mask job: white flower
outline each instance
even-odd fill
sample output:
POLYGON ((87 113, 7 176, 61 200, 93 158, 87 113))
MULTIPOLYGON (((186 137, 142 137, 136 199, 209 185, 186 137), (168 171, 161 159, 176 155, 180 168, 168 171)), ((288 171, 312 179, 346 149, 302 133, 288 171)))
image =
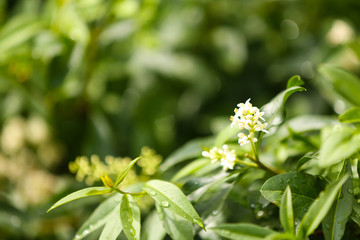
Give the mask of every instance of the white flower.
POLYGON ((231 169, 233 169, 236 161, 236 155, 235 150, 230 150, 228 146, 227 145, 223 145, 221 150, 216 147, 213 148, 208 151, 203 151, 201 155, 212 160, 210 161, 213 163, 220 161, 221 165, 223 166, 224 170, 231 169))
POLYGON ((264 112, 260 112, 260 110, 256 107, 252 106, 249 99, 244 103, 238 103, 238 108, 234 110, 235 115, 230 117, 231 122, 231 127, 237 126, 241 130, 245 129, 250 133, 247 135, 240 133, 238 143, 242 146, 251 142, 257 142, 258 138, 254 137, 254 132, 259 132, 261 131, 267 133, 269 131, 265 130, 269 123, 265 123, 265 119, 263 118, 264 112))

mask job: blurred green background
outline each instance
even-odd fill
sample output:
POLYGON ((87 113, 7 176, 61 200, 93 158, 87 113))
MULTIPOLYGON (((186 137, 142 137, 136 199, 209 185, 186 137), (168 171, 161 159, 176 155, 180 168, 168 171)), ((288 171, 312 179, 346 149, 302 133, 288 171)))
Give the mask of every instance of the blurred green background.
POLYGON ((0 239, 70 239, 98 199, 78 203, 76 211, 68 208, 49 214, 44 213, 53 202, 65 193, 79 189, 84 183, 78 183, 68 169, 68 164, 80 155, 89 156, 96 153, 102 160, 106 155, 138 157, 143 146, 150 146, 165 158, 180 145, 195 137, 206 136, 220 130, 229 120, 237 103, 246 101, 250 97, 255 105, 260 107, 286 86, 286 82, 292 75, 299 74, 307 83, 308 92, 290 99, 289 117, 300 114, 332 114, 343 110, 342 105, 335 101, 329 101, 317 79, 317 65, 328 61, 359 75, 360 69, 355 54, 345 46, 348 42, 358 41, 360 28, 360 2, 356 0, 268 0, 47 0, 0 0, 0 239))

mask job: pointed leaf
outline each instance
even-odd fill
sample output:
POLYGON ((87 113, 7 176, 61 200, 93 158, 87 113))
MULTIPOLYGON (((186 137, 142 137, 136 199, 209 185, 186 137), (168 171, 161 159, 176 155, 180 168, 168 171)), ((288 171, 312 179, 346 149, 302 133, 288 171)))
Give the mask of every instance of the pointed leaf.
POLYGON ((209 165, 211 162, 211 160, 210 159, 206 159, 202 158, 193 161, 177 172, 171 180, 171 182, 175 182, 184 177, 189 176, 192 174, 196 173, 198 170, 205 166, 209 165))
POLYGON ((318 153, 309 153, 307 154, 300 159, 299 160, 297 163, 296 168, 296 169, 299 173, 301 171, 301 167, 306 163, 311 160, 317 157, 318 153))
POLYGON ((108 240, 117 239, 123 229, 122 230, 122 226, 120 218, 120 214, 119 209, 120 211, 120 206, 116 207, 106 220, 106 223, 102 232, 99 238, 99 240, 108 240))
POLYGON ((360 107, 354 107, 347 110, 339 116, 339 121, 343 123, 356 123, 360 122, 360 107))
POLYGON ((320 193, 319 197, 313 202, 308 211, 304 216, 299 226, 299 231, 298 229, 297 235, 300 240, 305 239, 314 232, 326 215, 331 207, 335 199, 338 194, 338 192, 342 186, 346 181, 349 175, 346 175, 339 180, 329 185, 324 191, 320 193))
POLYGON ((156 211, 152 211, 146 218, 144 223, 142 224, 141 239, 142 240, 163 240, 166 234, 165 230, 162 226, 162 221, 160 220, 156 211))
POLYGON ((194 208, 184 194, 178 187, 171 183, 165 181, 159 180, 149 180, 143 188, 152 198, 162 206, 170 210, 184 218, 198 225, 204 229, 204 224, 197 213, 194 208))
POLYGON ((286 232, 291 233, 291 234, 295 232, 294 229, 294 216, 292 203, 292 199, 291 190, 289 186, 287 186, 281 200, 280 215, 280 220, 283 227, 286 232))
POLYGON ((353 204, 352 202, 353 210, 351 215, 351 219, 360 227, 360 204, 358 202, 354 197, 353 199, 353 204))
POLYGON ((46 211, 48 212, 52 210, 57 207, 74 200, 90 196, 95 195, 99 195, 111 192, 111 189, 109 189, 105 187, 91 187, 83 189, 82 189, 72 193, 66 196, 58 201, 50 208, 46 211))
POLYGON ((333 165, 338 163, 350 157, 357 152, 360 148, 360 133, 356 129, 342 125, 338 125, 330 128, 324 128, 321 134, 321 139, 322 143, 320 149, 319 159, 318 164, 320 168, 326 168, 333 165))
POLYGON ((291 234, 287 232, 283 233, 275 233, 271 234, 264 238, 264 240, 297 240, 296 236, 293 234, 291 234))
POLYGON ((304 84, 304 82, 299 75, 296 75, 292 77, 288 80, 287 85, 287 89, 295 86, 303 86, 304 84))
POLYGON ((124 232, 126 236, 129 240, 140 240, 140 230, 141 224, 140 226, 141 221, 140 216, 140 210, 137 204, 131 195, 127 194, 123 194, 122 201, 120 207, 120 217, 124 232))
MULTIPOLYGON (((340 240, 344 234, 347 222, 349 217, 352 212, 353 206, 353 188, 352 179, 348 178, 342 187, 333 204, 333 205, 324 219, 322 223, 323 230, 324 234, 326 240, 340 240)), ((346 172, 350 177, 352 173, 351 168, 350 160, 345 161, 343 169, 340 173, 339 178, 344 176, 346 172)))
POLYGON ((323 65, 319 67, 319 71, 333 87, 334 90, 342 97, 355 106, 360 106, 360 94, 359 96, 360 89, 360 79, 354 75, 342 69, 328 65, 323 65))
POLYGON ((175 165, 187 160, 198 157, 200 156, 202 151, 204 147, 209 147, 214 142, 213 138, 204 138, 202 139, 195 139, 188 142, 179 148, 175 151, 160 165, 160 169, 161 171, 165 171, 169 169, 175 165))
POLYGON ((133 166, 140 158, 140 157, 137 158, 131 161, 121 174, 119 176, 116 181, 114 185, 115 185, 116 188, 124 179, 128 173, 129 171, 133 166))
POLYGON ((224 224, 209 228, 210 230, 215 232, 217 234, 228 239, 239 240, 239 239, 254 240, 262 240, 267 236, 270 234, 276 233, 275 232, 269 229, 258 226, 253 224, 243 223, 239 223, 237 224, 224 224))
POLYGON ((192 240, 193 238, 193 226, 191 222, 181 217, 168 209, 163 207, 158 203, 156 201, 156 209, 160 220, 162 220, 164 228, 171 238, 171 239, 176 240, 192 240))
POLYGON ((325 181, 315 176, 310 175, 305 173, 289 172, 284 174, 277 175, 268 179, 263 185, 260 191, 263 196, 269 201, 279 206, 280 206, 281 199, 287 185, 289 185, 291 189, 293 206, 294 216, 296 218, 302 218, 306 212, 309 207, 317 197, 319 193, 323 190, 325 185, 325 181))
POLYGON ((101 227, 106 223, 108 219, 115 210, 120 208, 120 206, 122 195, 120 194, 116 194, 107 199, 98 206, 91 215, 83 224, 78 230, 76 234, 75 239, 82 239, 88 235, 101 227))
POLYGON ((229 126, 228 126, 218 133, 215 140, 215 146, 220 147, 228 141, 236 138, 235 136, 240 132, 238 128, 234 127, 231 127, 231 122, 229 119, 229 126))
POLYGON ((305 91, 305 88, 298 86, 288 88, 280 93, 267 104, 262 107, 261 111, 265 113, 263 117, 266 121, 268 124, 267 130, 268 129, 272 128, 271 127, 280 125, 283 122, 285 113, 284 106, 288 98, 293 94, 299 91, 305 91))

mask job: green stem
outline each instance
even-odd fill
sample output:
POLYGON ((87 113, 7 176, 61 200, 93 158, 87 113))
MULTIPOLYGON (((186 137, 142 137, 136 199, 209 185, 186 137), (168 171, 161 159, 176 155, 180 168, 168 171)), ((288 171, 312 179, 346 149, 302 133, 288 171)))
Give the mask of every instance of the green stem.
POLYGON ((262 169, 266 171, 276 175, 280 173, 276 171, 267 167, 260 162, 259 155, 257 150, 251 138, 250 140, 251 146, 254 156, 254 158, 253 159, 256 164, 262 169))
POLYGON ((112 188, 119 193, 124 194, 128 194, 134 196, 139 196, 144 195, 147 193, 144 191, 134 193, 122 191, 121 189, 117 188, 112 188))
POLYGON ((254 163, 247 162, 242 160, 236 159, 236 163, 237 163, 253 167, 259 167, 258 164, 254 163))

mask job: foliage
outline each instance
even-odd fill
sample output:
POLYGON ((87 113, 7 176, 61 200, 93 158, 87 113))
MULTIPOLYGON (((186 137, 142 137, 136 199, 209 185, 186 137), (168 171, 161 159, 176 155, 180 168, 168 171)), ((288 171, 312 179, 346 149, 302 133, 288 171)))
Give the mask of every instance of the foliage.
MULTIPOLYGON (((154 228, 151 223, 145 225, 145 229, 141 230, 139 207, 133 197, 143 197, 147 195, 155 200, 155 211, 167 234, 173 239, 193 239, 195 235, 205 239, 210 237, 215 239, 219 236, 229 239, 290 239, 305 240, 309 237, 322 235, 326 239, 340 239, 345 235, 352 238, 358 237, 359 231, 353 232, 352 228, 357 226, 357 220, 352 221, 350 215, 358 215, 352 203, 358 204, 355 194, 359 192, 359 185, 354 185, 352 181, 359 181, 359 174, 353 170, 358 166, 357 153, 360 149, 356 138, 358 130, 355 125, 350 126, 345 123, 328 124, 312 130, 312 134, 320 135, 318 144, 312 144, 305 148, 297 148, 297 156, 304 156, 298 159, 294 158, 286 159, 294 162, 289 170, 284 168, 285 163, 278 163, 275 157, 278 135, 285 123, 285 103, 292 94, 306 89, 299 86, 305 83, 297 76, 290 79, 286 89, 275 97, 260 110, 248 102, 239 104, 234 116, 230 118, 232 122, 231 127, 235 130, 224 139, 225 133, 220 133, 225 145, 220 149, 208 142, 194 141, 190 144, 195 145, 207 144, 209 148, 202 152, 202 157, 209 158, 211 163, 200 158, 184 166, 178 175, 171 180, 175 183, 162 180, 151 180, 144 183, 141 192, 126 192, 118 188, 118 184, 122 181, 138 159, 133 160, 122 172, 115 183, 106 175, 101 178, 105 187, 85 188, 69 195, 60 200, 51 207, 49 211, 69 201, 88 196, 113 192, 122 195, 120 211, 114 210, 117 217, 114 224, 122 225, 110 239, 115 239, 123 231, 128 239, 140 239, 140 231, 146 231, 154 228), (253 217, 243 219, 244 207, 253 212, 253 217), (239 145, 234 144, 233 135, 238 135, 239 145), (235 151, 238 147, 248 149, 244 152, 235 151), (191 223, 197 224, 203 229, 193 228, 191 223), (228 208, 229 203, 233 206, 230 212, 228 208), (248 135, 244 135, 244 129, 248 130, 248 135), (174 183, 182 187, 182 192, 174 183), (265 147, 271 143, 272 148, 265 147), (314 150, 314 145, 320 146, 314 150)), ((184 147, 184 151, 179 150, 174 153, 177 157, 165 171, 169 171, 182 162, 188 162, 189 144, 184 147)), ((295 128, 289 131, 285 141, 293 140, 306 143, 308 131, 302 132, 295 128)), ((75 236, 76 239, 83 239, 89 231, 75 236)), ((99 216, 98 221, 104 224, 103 216, 99 216)), ((103 234, 109 229, 104 227, 103 234)), ((230 132, 227 127, 223 132, 230 132)), ((152 224, 160 224, 157 220, 152 224)))
MULTIPOLYGON (((359 44, 358 39, 359 3, 351 0, 338 1, 330 0, 273 1, 191 0, 177 1, 155 0, 0 0, 0 235, 2 239, 68 239, 77 236, 93 239, 131 238, 132 227, 141 239, 164 239, 167 233, 173 239, 217 239, 245 234, 258 238, 291 239, 299 232, 301 219, 306 218, 310 225, 302 224, 301 235, 307 235, 316 227, 310 238, 338 239, 340 235, 350 239, 358 235, 359 215, 357 169, 359 107, 359 44), (162 207, 160 201, 142 190, 153 186, 155 178, 158 184, 171 183, 183 192, 193 206, 206 228, 206 232, 179 209, 162 207), (229 117, 233 104, 250 98, 258 106, 264 105, 259 111, 265 113, 252 116, 253 125, 241 130, 229 124, 229 117), (313 208, 328 215, 315 218, 309 212, 313 205, 323 205, 324 209, 313 208), (120 215, 135 217, 127 229, 122 227, 120 215), (67 195, 59 208, 45 215, 51 204, 67 195), (267 101, 277 94, 278 105, 267 101), (333 195, 342 182, 340 197, 333 195), (126 193, 142 193, 138 195, 119 193, 114 187, 126 193), (318 198, 323 191, 329 200, 318 198), (303 78, 308 92, 292 94, 304 90, 303 78), (237 144, 240 132, 243 146, 237 144), (137 155, 142 157, 136 161, 130 163, 137 155), (283 115, 286 101, 287 115, 283 115), (287 83, 283 81, 296 74, 287 83), (105 186, 99 188, 102 179, 105 186), (305 187, 313 192, 301 190, 305 187), (76 174, 76 179, 69 172, 76 174)), ((172 195, 160 192, 170 202, 172 195)))

